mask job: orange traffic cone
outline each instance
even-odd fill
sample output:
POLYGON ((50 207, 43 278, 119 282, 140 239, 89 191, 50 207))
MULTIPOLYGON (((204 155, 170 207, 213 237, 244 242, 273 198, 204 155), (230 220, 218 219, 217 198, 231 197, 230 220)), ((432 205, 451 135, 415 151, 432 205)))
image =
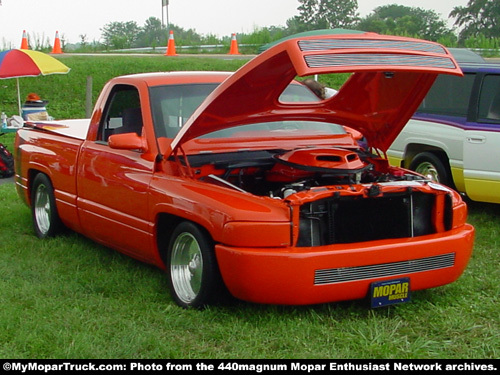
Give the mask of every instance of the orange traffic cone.
POLYGON ((23 30, 23 34, 21 46, 21 49, 29 49, 28 41, 27 39, 27 35, 25 30, 23 30))
POLYGON ((61 48, 61 44, 59 36, 59 32, 57 30, 56 32, 54 45, 53 47, 52 54, 59 54, 63 53, 61 48))
POLYGON ((176 56, 175 40, 174 39, 173 30, 171 30, 169 36, 167 48, 167 50, 165 54, 167 56, 176 56))
POLYGON ((238 45, 235 32, 234 34, 233 32, 232 36, 230 48, 229 54, 232 55, 238 55, 240 54, 238 50, 238 45))

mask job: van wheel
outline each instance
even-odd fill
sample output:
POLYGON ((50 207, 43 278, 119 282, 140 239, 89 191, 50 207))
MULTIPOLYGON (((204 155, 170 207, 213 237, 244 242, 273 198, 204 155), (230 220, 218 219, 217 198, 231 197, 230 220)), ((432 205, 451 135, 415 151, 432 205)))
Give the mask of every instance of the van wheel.
POLYGON ((35 233, 39 238, 43 238, 55 236, 61 229, 62 225, 57 210, 53 187, 51 182, 47 175, 40 173, 35 178, 33 182, 31 194, 31 210, 35 233))
POLYGON ((438 182, 447 186, 451 186, 452 182, 451 178, 451 174, 449 170, 438 156, 430 152, 422 152, 415 157, 412 161, 409 168, 414 171, 423 175, 427 178, 435 182, 438 182))
POLYGON ((167 268, 169 288, 172 296, 176 303, 182 307, 187 308, 201 308, 211 303, 215 302, 220 295, 223 284, 219 271, 215 255, 214 247, 212 239, 198 226, 191 222, 186 221, 179 224, 174 231, 171 238, 167 252, 167 268))

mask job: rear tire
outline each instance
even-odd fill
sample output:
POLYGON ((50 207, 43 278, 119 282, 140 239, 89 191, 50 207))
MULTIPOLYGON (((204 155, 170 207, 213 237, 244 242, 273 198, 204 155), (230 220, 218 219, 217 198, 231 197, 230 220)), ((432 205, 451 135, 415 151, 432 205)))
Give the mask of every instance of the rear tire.
POLYGON ((451 173, 447 167, 440 158, 436 154, 429 152, 422 152, 415 157, 410 164, 409 169, 421 174, 433 181, 452 187, 453 183, 451 177, 451 173))
POLYGON ((173 298, 178 305, 184 308, 202 308, 212 303, 216 302, 223 293, 224 287, 217 264, 213 241, 204 230, 197 225, 191 222, 186 221, 179 224, 174 231, 171 238, 167 252, 166 264, 167 268, 169 289, 173 298))
POLYGON ((41 238, 52 237, 59 233, 62 226, 57 210, 54 193, 53 185, 47 175, 40 173, 35 178, 32 185, 31 194, 31 209, 34 228, 37 237, 41 238))

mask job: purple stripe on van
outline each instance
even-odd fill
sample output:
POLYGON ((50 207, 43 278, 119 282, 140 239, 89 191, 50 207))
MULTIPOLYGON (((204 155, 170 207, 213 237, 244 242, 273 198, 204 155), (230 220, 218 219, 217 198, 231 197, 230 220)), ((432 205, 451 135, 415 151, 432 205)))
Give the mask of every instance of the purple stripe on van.
POLYGON ((437 115, 428 114, 420 113, 416 113, 412 118, 416 120, 426 121, 430 122, 434 122, 447 125, 465 130, 485 131, 496 132, 500 132, 500 123, 485 123, 467 122, 465 118, 457 116, 437 115))

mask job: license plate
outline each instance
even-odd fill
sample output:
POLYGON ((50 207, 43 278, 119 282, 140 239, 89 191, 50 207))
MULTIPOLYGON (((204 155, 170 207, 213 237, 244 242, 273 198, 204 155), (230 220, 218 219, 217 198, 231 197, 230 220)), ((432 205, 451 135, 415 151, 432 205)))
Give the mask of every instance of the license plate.
POLYGON ((370 289, 371 303, 371 307, 374 308, 386 306, 409 301, 410 299, 410 278, 400 278, 398 279, 387 280, 378 282, 373 282, 370 289))

